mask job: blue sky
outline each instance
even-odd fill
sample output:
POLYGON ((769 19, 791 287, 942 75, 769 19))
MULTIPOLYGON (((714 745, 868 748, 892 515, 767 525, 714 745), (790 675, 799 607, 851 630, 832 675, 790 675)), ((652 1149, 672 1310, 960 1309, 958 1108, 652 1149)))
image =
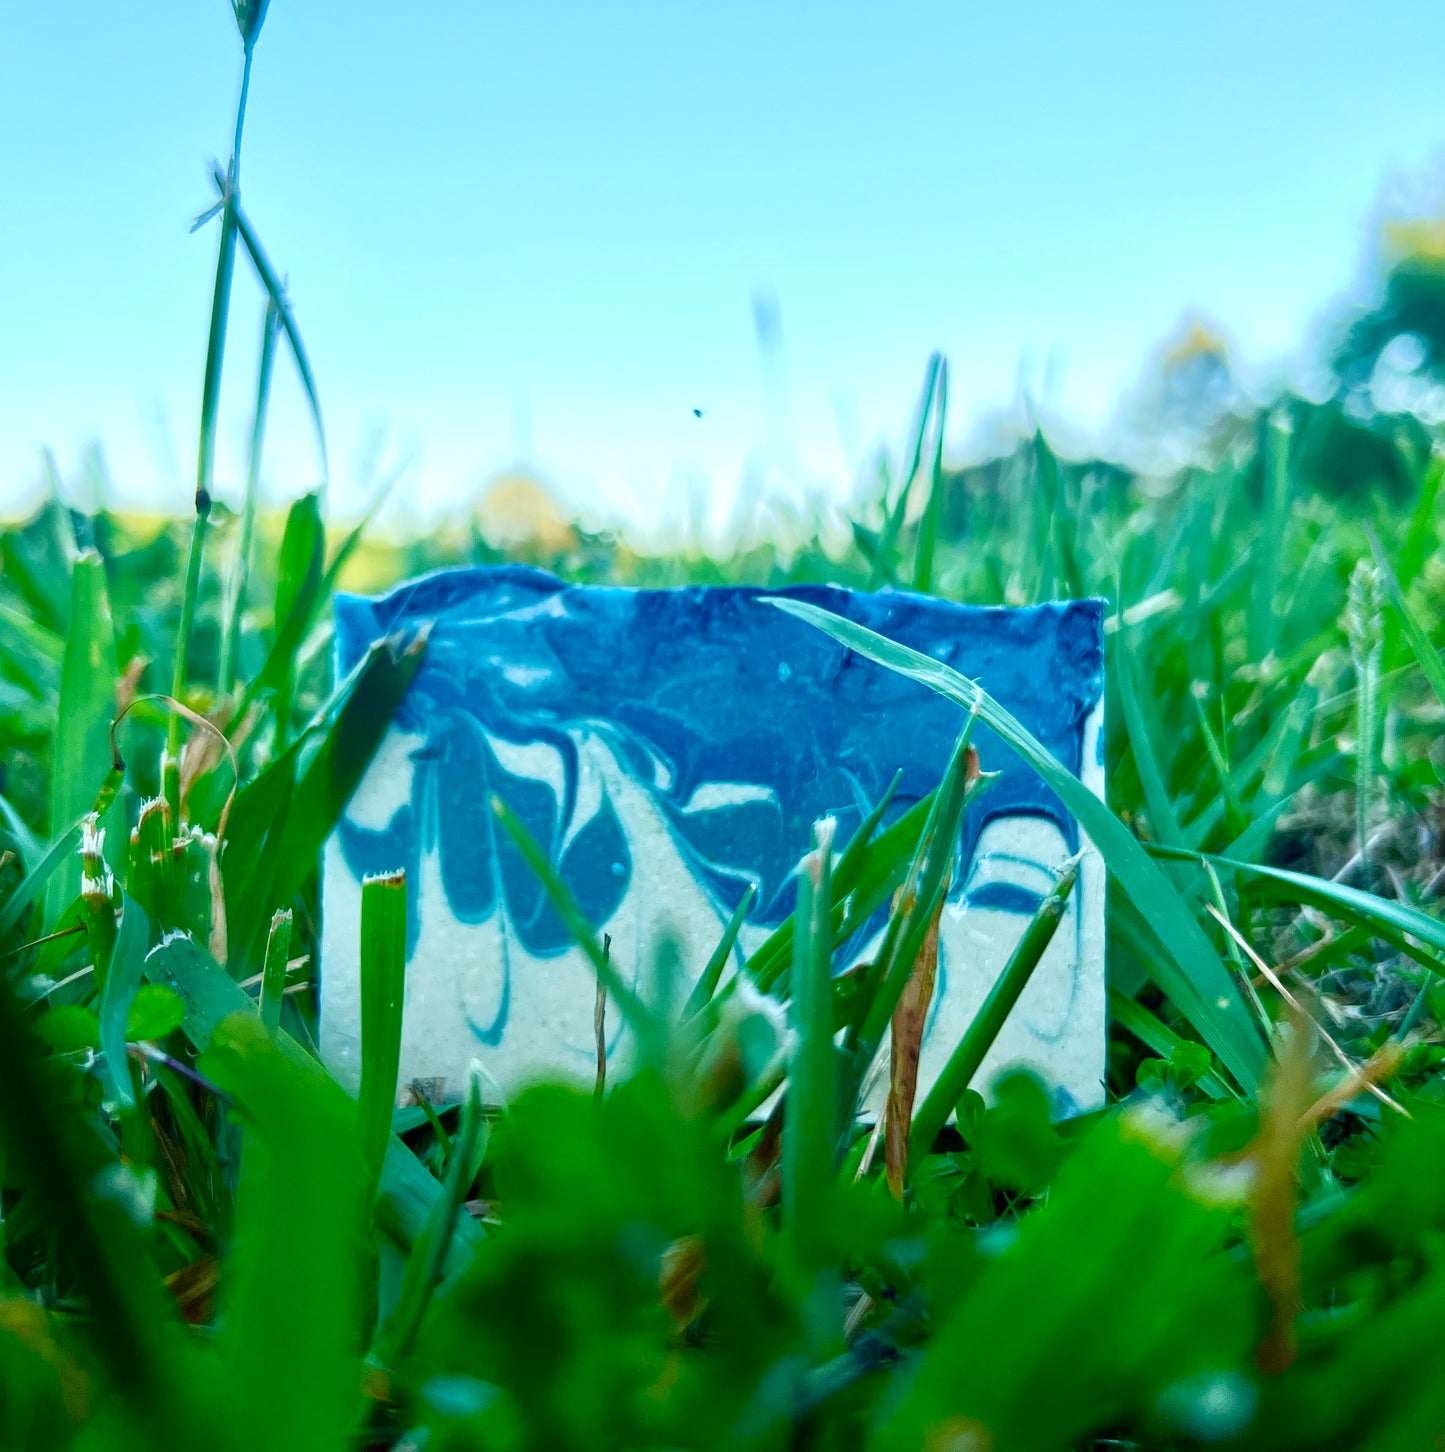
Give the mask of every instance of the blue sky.
MULTIPOLYGON (((275 0, 257 52, 243 164, 243 200, 289 283, 314 364, 332 448, 336 506, 354 508, 370 440, 414 461, 401 504, 417 520, 463 502, 494 470, 525 453, 588 513, 654 523, 702 493, 718 519, 773 440, 779 491, 848 490, 870 448, 903 431, 930 348, 951 356, 954 444, 966 447, 971 422, 1029 388, 1052 414, 1096 427, 1188 309, 1220 323, 1247 370, 1276 367, 1357 276, 1382 197, 1438 172, 1445 141, 1445 7, 1423 3, 942 3, 495 3, 275 0), (758 293, 778 299, 787 383, 786 424, 770 426, 753 319, 758 293)), ((15 506, 36 483, 40 447, 53 445, 71 488, 83 493, 82 452, 98 439, 126 499, 182 508, 189 495, 216 232, 186 233, 208 198, 206 159, 227 149, 240 54, 226 0, 151 0, 141 7, 82 2, 6 6, 0 50, 0 507, 15 506)), ((218 467, 220 493, 234 494, 242 469, 261 304, 239 284, 218 467)), ((317 466, 292 376, 281 368, 266 477, 278 497, 311 483, 317 466)))

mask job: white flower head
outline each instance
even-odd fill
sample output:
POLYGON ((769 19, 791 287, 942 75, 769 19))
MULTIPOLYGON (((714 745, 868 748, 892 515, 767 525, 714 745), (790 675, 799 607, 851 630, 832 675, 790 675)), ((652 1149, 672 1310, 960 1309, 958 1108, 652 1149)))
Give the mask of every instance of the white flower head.
POLYGON ((83 896, 96 895, 109 898, 113 890, 113 878, 104 856, 105 829, 99 827, 97 815, 92 813, 83 821, 80 848, 82 860, 81 892, 83 896))

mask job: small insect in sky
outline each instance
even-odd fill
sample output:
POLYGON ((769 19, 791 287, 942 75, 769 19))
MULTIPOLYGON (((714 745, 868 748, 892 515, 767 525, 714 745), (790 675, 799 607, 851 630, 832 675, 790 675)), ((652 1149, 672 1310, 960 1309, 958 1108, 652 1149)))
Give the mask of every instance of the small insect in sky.
POLYGON ((704 410, 700 408, 694 408, 692 411, 696 418, 701 419, 704 415, 704 410))

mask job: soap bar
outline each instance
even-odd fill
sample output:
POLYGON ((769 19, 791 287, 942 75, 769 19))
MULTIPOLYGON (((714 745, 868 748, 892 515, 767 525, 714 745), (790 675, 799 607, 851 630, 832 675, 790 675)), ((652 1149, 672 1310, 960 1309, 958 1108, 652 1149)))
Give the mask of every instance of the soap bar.
MULTIPOLYGON (((756 891, 735 951, 733 968, 792 912, 798 867, 818 819, 833 817, 840 848, 901 771, 885 825, 937 786, 965 718, 962 708, 766 603, 778 593, 811 602, 944 662, 979 682, 1091 789, 1102 795, 1103 605, 1091 599, 1014 609, 971 607, 895 590, 869 594, 833 587, 640 589, 569 585, 541 571, 514 566, 437 571, 377 599, 341 595, 335 600, 337 677, 349 671, 379 637, 429 622, 427 653, 388 733, 327 846, 324 867, 320 1034, 322 1055, 344 1083, 358 1079, 360 883, 367 874, 405 869, 408 883, 408 956, 400 1081, 442 1101, 460 1095, 474 1060, 504 1095, 542 1075, 592 1082, 597 1058, 595 973, 489 804, 500 796, 527 825, 598 934, 609 936, 611 964, 643 995, 655 990, 654 964, 666 940, 686 982, 701 972, 749 885, 756 891)), ((921 1055, 918 1093, 924 1094, 981 1003, 1066 857, 1083 848, 1080 879, 1059 929, 974 1082, 981 1092, 1012 1065, 1038 1073, 1062 1116, 1102 1104, 1105 1042, 1102 863, 1056 795, 982 725, 973 737, 984 769, 999 775, 965 814, 940 927, 939 967, 921 1055)), ((632 1046, 620 1013, 609 1010, 604 1028, 610 1075, 625 1073, 632 1046)), ((838 972, 875 950, 887 914, 882 911, 839 951, 838 972)))

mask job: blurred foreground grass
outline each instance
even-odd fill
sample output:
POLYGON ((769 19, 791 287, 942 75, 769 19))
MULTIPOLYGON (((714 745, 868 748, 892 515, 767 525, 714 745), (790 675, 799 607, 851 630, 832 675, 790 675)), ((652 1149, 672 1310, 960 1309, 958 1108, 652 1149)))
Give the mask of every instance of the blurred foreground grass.
MULTIPOLYGON (((931 803, 871 838, 810 856, 797 918, 678 1028, 613 994, 647 1046, 636 1078, 593 1093, 539 1086, 503 1111, 393 1104, 401 882, 366 888, 366 1070, 359 1108, 324 1074, 312 1050, 318 850, 381 735, 424 643, 386 641, 348 682, 331 682, 327 601, 339 552, 371 583, 445 563, 496 558, 478 528, 400 545, 327 538, 315 497, 300 499, 258 554, 238 620, 235 685, 221 690, 225 580, 203 570, 182 702, 164 698, 186 576, 183 527, 73 514, 55 498, 0 538, 0 790, 5 978, 0 1007, 0 1428, 5 1446, 793 1447, 1432 1446, 1445 1429, 1445 1389, 1427 1349, 1445 1306, 1445 1108, 1441 1108, 1441 728, 1439 464, 1427 433, 1286 401, 1229 422, 1211 465, 1146 479, 1100 461, 1057 459, 1040 434, 986 465, 955 472, 929 460, 938 407, 923 407, 896 485, 864 513, 845 548, 819 539, 730 559, 650 558, 575 531, 511 551, 574 579, 926 586, 957 599, 1018 602, 1094 592, 1109 597, 1108 819, 1088 823, 1109 865, 1110 1110, 1052 1126, 1041 1087, 1015 1078, 988 1109, 965 1085, 993 1027, 976 1025, 940 1098, 898 1106, 882 1135, 856 1117, 858 1094, 885 1036, 910 1033, 907 981, 928 968, 927 926, 974 770, 963 749, 931 803), (1344 488, 1311 472, 1311 437, 1323 427, 1367 433, 1390 470, 1344 488), (832 977, 841 917, 897 897, 889 943, 872 974, 832 977), (164 766, 168 719, 182 723, 180 761, 164 766), (751 1115, 780 1081, 787 1092, 761 1128, 751 1115)), ((1010 734, 963 680, 931 679, 996 729, 981 766, 1010 734)), ((1009 972, 1022 982, 1051 928, 1046 909, 1009 972)), ((239 524, 215 510, 208 548, 224 563, 239 524)), ((879 641, 848 639, 898 669, 918 669, 879 641)))

